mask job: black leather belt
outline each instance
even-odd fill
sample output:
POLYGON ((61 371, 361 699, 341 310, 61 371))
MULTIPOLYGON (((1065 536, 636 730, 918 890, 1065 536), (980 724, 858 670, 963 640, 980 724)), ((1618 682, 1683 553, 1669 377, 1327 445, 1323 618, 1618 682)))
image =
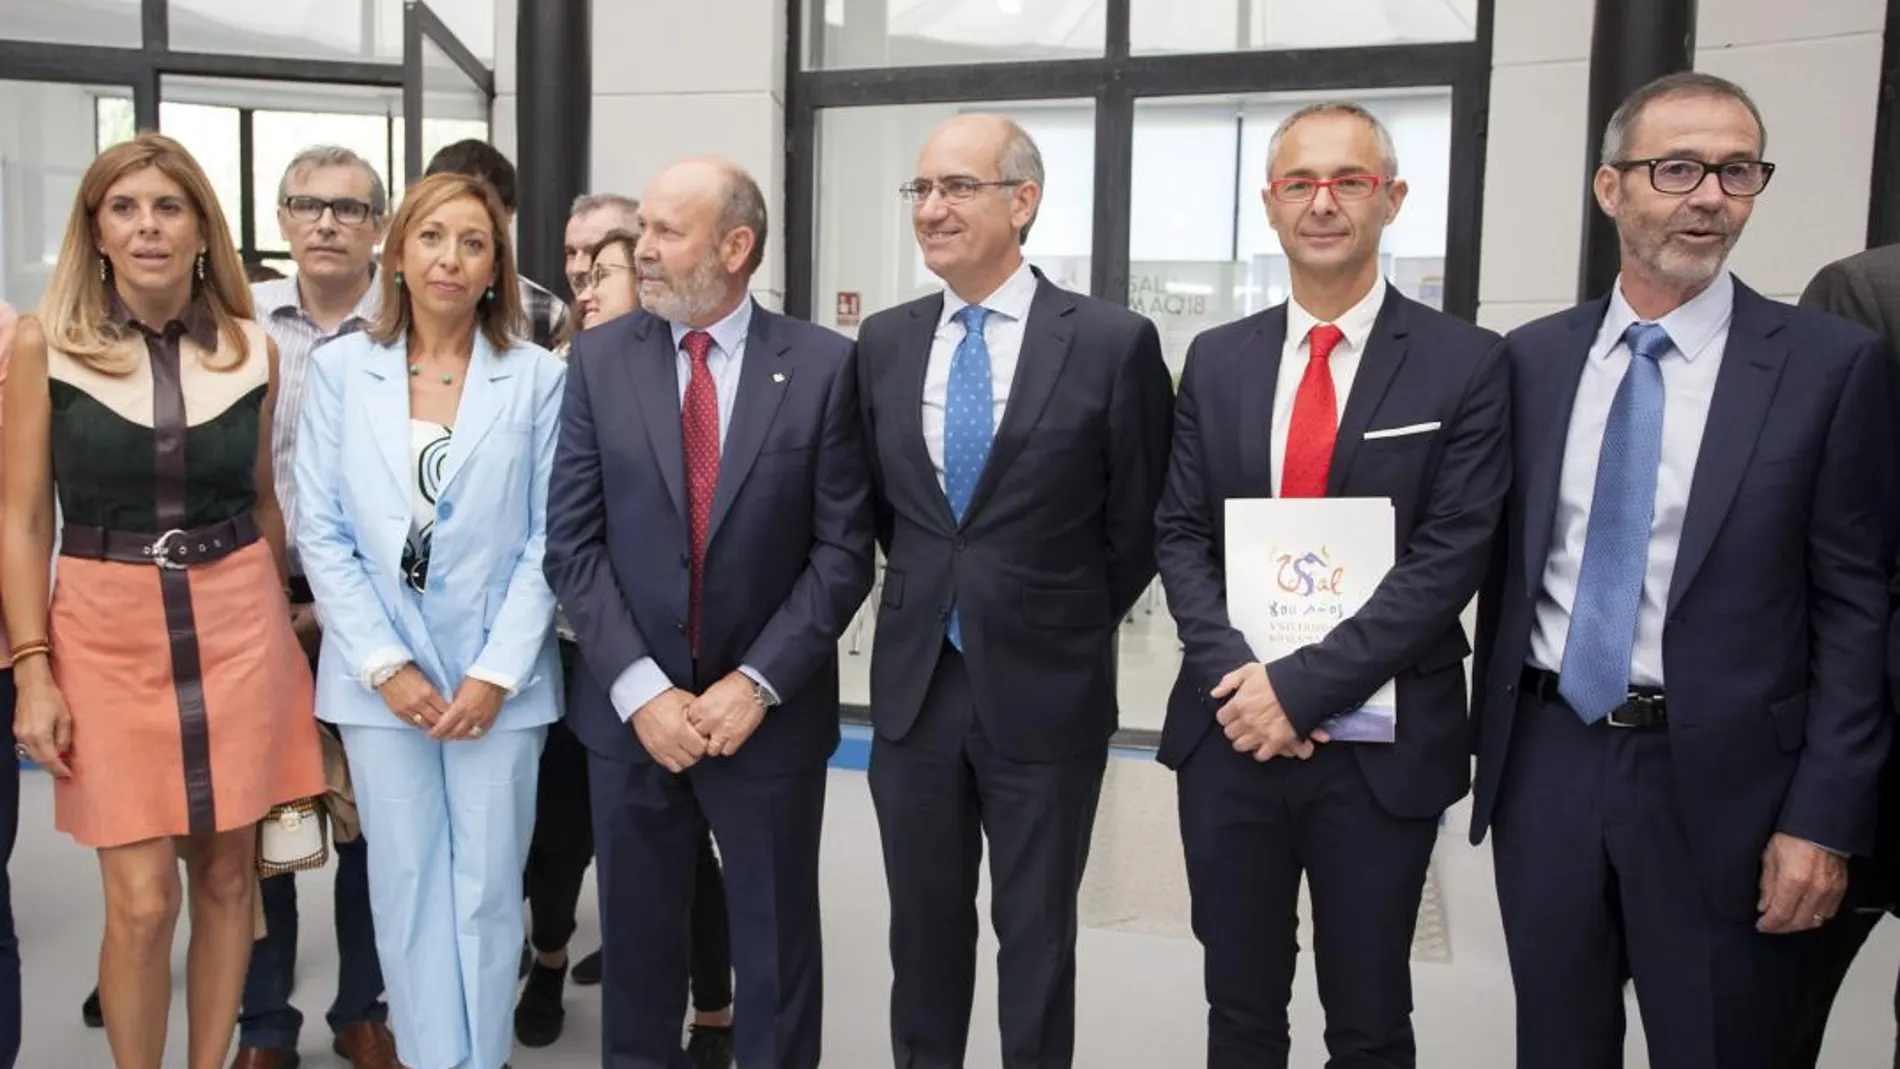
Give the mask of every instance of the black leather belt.
MULTIPOLYGON (((1655 728, 1667 725, 1666 697, 1662 689, 1650 687, 1630 687, 1626 702, 1609 713, 1604 722, 1612 728, 1655 728)), ((1565 702, 1558 691, 1559 679, 1558 674, 1526 665, 1522 678, 1522 688, 1524 692, 1551 702, 1565 702)))
POLYGON ((222 522, 190 531, 174 529, 157 535, 79 526, 65 526, 61 533, 61 555, 126 563, 155 565, 163 569, 182 569, 215 562, 257 541, 262 536, 253 514, 246 512, 222 522))

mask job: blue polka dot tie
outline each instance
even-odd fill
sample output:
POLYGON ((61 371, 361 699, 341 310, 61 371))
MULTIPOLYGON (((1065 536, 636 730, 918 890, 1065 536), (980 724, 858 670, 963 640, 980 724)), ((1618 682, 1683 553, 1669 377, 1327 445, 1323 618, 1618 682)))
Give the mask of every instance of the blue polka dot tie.
MULTIPOLYGON (((961 524, 985 465, 993 437, 993 391, 991 361, 983 329, 991 310, 977 305, 967 305, 953 316, 966 331, 951 360, 945 411, 944 446, 945 491, 953 516, 961 524)), ((946 631, 947 638, 956 649, 963 650, 960 614, 953 605, 946 631)))
POLYGON ((1664 387, 1659 361, 1672 344, 1668 333, 1657 323, 1632 323, 1623 337, 1633 356, 1615 396, 1603 434, 1584 550, 1560 675, 1559 693, 1585 723, 1595 724, 1623 704, 1628 698, 1630 666, 1646 574, 1663 429, 1664 387))

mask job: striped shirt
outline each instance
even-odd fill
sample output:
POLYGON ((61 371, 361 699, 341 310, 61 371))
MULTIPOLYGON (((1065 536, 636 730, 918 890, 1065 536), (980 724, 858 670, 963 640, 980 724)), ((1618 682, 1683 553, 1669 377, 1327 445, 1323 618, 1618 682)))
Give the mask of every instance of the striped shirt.
POLYGON ((294 448, 311 354, 317 347, 338 337, 370 327, 380 310, 380 288, 373 281, 349 317, 334 333, 326 333, 303 309, 300 292, 294 277, 253 284, 251 293, 262 325, 277 347, 279 359, 276 405, 272 417, 272 456, 273 482, 285 525, 292 574, 303 574, 294 541, 295 498, 292 483, 294 448))

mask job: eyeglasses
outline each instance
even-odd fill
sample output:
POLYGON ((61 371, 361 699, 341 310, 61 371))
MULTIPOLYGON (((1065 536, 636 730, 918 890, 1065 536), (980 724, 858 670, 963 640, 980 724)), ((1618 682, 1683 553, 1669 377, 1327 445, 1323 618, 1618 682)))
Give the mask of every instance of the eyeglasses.
POLYGON ((1607 166, 1624 173, 1640 167, 1648 169, 1651 185, 1658 192, 1671 195, 1686 195, 1698 189, 1710 174, 1714 174, 1722 191, 1729 196, 1743 198, 1754 197, 1764 190, 1776 168, 1773 163, 1757 160, 1739 160, 1711 163, 1689 158, 1653 158, 1612 163, 1607 166))
POLYGON ((292 196, 284 199, 281 205, 292 219, 306 223, 316 223, 321 220, 326 210, 330 211, 338 223, 347 226, 359 226, 368 221, 372 213, 372 206, 367 202, 354 198, 325 199, 312 196, 292 196))
POLYGON ((898 188, 899 195, 913 203, 921 204, 929 199, 933 191, 939 192, 947 203, 958 204, 968 202, 980 190, 991 188, 1012 188, 1025 184, 1025 180, 1007 180, 987 181, 964 177, 950 177, 935 182, 918 178, 898 188))
POLYGON ((631 265, 604 263, 597 263, 587 272, 576 272, 568 275, 567 280, 572 291, 577 293, 584 289, 597 288, 611 275, 619 272, 632 270, 631 265))
POLYGON ((1315 198, 1321 189, 1329 189, 1337 200, 1360 200, 1370 197, 1389 177, 1370 174, 1349 174, 1327 179, 1307 177, 1292 177, 1270 180, 1269 188, 1275 198, 1284 202, 1294 203, 1310 201, 1315 198))

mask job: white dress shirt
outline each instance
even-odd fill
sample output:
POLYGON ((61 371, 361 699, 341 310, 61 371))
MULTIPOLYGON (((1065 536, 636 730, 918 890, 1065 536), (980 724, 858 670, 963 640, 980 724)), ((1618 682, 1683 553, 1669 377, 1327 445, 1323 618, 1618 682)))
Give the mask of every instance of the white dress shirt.
MULTIPOLYGON (((1322 323, 1292 298, 1287 305, 1287 328, 1275 389, 1272 422, 1271 484, 1276 497, 1280 491, 1295 401, 1310 358, 1309 333, 1322 323)), ((1387 282, 1380 275, 1371 290, 1333 323, 1344 333, 1327 360, 1336 398, 1335 425, 1343 416, 1362 356, 1387 293, 1387 282)))
MULTIPOLYGON (((977 303, 990 310, 984 324, 984 336, 990 357, 992 385, 993 431, 1001 426, 1021 353, 1027 317, 1037 289, 1037 279, 1026 261, 991 296, 977 303)), ((943 307, 928 360, 922 403, 922 423, 927 449, 941 487, 945 481, 944 427, 952 358, 965 335, 964 327, 954 318, 968 303, 945 286, 943 307)))
MULTIPOLYGON (((716 390, 722 458, 725 439, 731 425, 754 305, 748 297, 730 315, 705 330, 713 340, 706 362, 716 390)), ((623 722, 630 720, 640 708, 676 685, 654 659, 646 656, 624 669, 610 689, 610 700, 623 722)), ((679 398, 682 411, 693 365, 683 345, 684 337, 695 328, 674 322, 670 325, 676 356, 679 398)), ((777 693, 758 671, 746 665, 739 670, 765 688, 776 699, 777 693)))
MULTIPOLYGON (((1732 318, 1734 283, 1726 269, 1700 294, 1659 320, 1672 342, 1659 361, 1664 387, 1662 443, 1647 564, 1632 655, 1631 682, 1634 686, 1664 686, 1662 639, 1666 608, 1695 469, 1732 318)), ((1632 357, 1622 334, 1640 319, 1621 294, 1620 278, 1582 372, 1568 430, 1552 534, 1533 626, 1530 660, 1534 667, 1560 673, 1583 558, 1603 436, 1614 399, 1632 357)))

